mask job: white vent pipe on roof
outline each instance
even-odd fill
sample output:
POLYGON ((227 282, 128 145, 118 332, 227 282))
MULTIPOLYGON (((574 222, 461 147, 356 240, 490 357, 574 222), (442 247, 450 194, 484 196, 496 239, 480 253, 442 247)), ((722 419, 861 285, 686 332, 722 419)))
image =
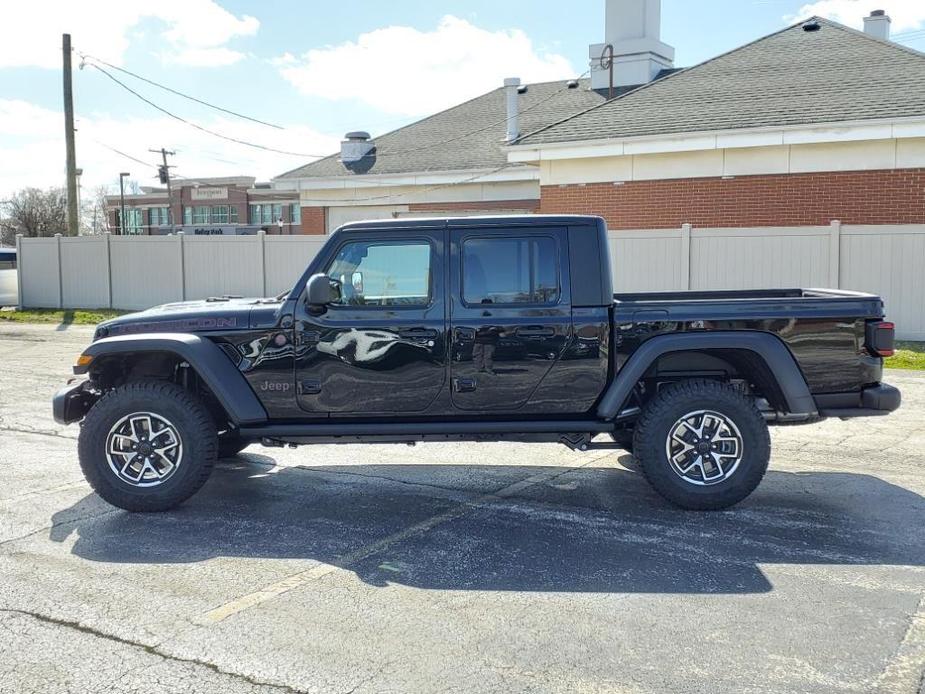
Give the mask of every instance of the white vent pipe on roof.
POLYGON ((504 78, 504 84, 506 95, 506 106, 507 128, 506 141, 510 143, 517 139, 520 135, 519 122, 518 93, 518 88, 521 83, 520 78, 504 78))

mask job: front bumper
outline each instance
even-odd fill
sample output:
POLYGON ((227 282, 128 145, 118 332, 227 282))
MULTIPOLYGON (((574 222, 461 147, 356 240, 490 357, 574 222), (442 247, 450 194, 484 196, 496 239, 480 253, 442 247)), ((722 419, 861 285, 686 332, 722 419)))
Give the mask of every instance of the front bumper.
POLYGON ((869 416, 882 416, 894 411, 900 407, 901 401, 901 393, 897 388, 885 383, 878 383, 862 389, 859 393, 815 396, 820 416, 845 418, 869 416))
POLYGON ((75 384, 69 385, 59 390, 53 398, 52 406, 54 422, 65 425, 78 421, 84 417, 97 398, 85 390, 86 380, 75 384))

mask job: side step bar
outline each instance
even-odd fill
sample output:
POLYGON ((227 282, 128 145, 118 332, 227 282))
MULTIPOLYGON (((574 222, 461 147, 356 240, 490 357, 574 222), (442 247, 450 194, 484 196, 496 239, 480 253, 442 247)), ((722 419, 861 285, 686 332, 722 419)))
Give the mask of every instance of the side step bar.
POLYGON ((239 431, 242 437, 252 439, 301 439, 343 437, 389 437, 454 436, 467 435, 488 439, 495 435, 587 433, 613 432, 614 423, 597 420, 570 420, 504 421, 463 421, 400 423, 391 422, 377 423, 337 423, 281 424, 257 426, 242 426, 239 431))

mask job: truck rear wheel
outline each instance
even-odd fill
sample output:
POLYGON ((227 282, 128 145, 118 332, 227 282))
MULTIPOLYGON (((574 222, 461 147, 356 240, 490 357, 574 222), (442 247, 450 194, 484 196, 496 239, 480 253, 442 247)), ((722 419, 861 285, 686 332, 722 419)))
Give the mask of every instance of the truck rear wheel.
POLYGON ((143 512, 164 511, 179 505, 202 487, 214 466, 218 445, 215 425, 206 408, 194 395, 172 383, 148 381, 125 384, 107 393, 89 411, 83 422, 78 442, 79 461, 84 474, 94 491, 110 504, 129 511, 143 512))
POLYGON ((770 455, 770 440, 767 425, 751 399, 728 385, 708 380, 693 380, 665 386, 645 407, 634 431, 634 452, 647 479, 657 492, 669 501, 683 508, 695 510, 726 509, 747 497, 758 485, 766 471, 770 455))

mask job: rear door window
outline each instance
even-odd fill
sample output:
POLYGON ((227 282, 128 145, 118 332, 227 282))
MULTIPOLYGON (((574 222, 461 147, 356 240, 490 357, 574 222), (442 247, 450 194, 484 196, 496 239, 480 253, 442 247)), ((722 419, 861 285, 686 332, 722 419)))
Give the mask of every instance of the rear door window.
POLYGON ((462 244, 463 300, 468 305, 494 304, 499 305, 549 305, 557 303, 560 297, 559 268, 557 243, 554 238, 546 236, 506 237, 466 238, 462 244))

